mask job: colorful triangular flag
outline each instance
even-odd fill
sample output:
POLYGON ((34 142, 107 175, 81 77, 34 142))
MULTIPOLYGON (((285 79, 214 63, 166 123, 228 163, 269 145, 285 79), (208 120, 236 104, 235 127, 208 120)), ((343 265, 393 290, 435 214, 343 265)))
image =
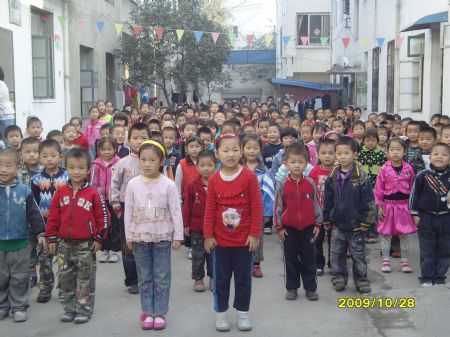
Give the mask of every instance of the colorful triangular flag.
POLYGON ((84 22, 83 17, 82 19, 81 17, 77 19, 77 27, 78 29, 82 29, 84 26, 84 22))
POLYGON ((60 40, 56 40, 58 41, 55 41, 55 48, 59 50, 62 50, 62 44, 60 40))
POLYGON ((289 36, 282 36, 282 41, 284 46, 286 46, 290 41, 291 37, 289 36))
POLYGON ((368 38, 366 37, 360 37, 359 40, 359 44, 361 48, 365 48, 368 42, 368 38))
POLYGON ((165 29, 162 27, 156 27, 155 29, 155 33, 158 39, 161 39, 164 33, 165 29))
POLYGON ((140 34, 142 29, 143 28, 139 25, 134 25, 133 28, 133 34, 136 36, 140 34))
POLYGON ((96 25, 98 32, 102 33, 104 28, 105 22, 103 21, 96 21, 96 25))
POLYGON ((211 34, 213 42, 215 43, 213 44, 216 44, 220 34, 219 32, 212 32, 211 34))
POLYGON ((197 43, 200 42, 201 38, 202 38, 203 32, 199 31, 194 31, 194 35, 197 43))
POLYGON ((66 16, 58 16, 59 21, 62 27, 63 26, 64 26, 65 23, 67 18, 66 16))
POLYGON ((119 23, 115 23, 115 29, 118 36, 122 31, 123 27, 123 24, 119 23))
POLYGON ((342 37, 342 42, 344 46, 344 48, 347 48, 350 42, 350 38, 346 37, 344 37, 343 39, 342 37))
POLYGON ((380 38, 376 38, 377 43, 378 47, 382 48, 381 47, 383 46, 385 39, 386 38, 378 37, 380 38))
POLYGON ((321 37, 320 40, 322 46, 327 45, 328 45, 328 43, 329 37, 321 37))
POLYGON ((249 35, 247 35, 247 40, 248 44, 252 44, 252 43, 254 39, 255 35, 251 34, 249 35))
POLYGON ((404 41, 404 38, 403 38, 399 36, 399 38, 398 36, 395 40, 396 46, 397 48, 401 48, 402 45, 404 41))
POLYGON ((178 38, 178 41, 180 41, 183 36, 185 31, 181 29, 176 29, 176 34, 178 38))
POLYGON ((230 43, 234 43, 236 39, 236 35, 232 33, 228 34, 228 36, 230 43))
POLYGON ((309 42, 309 37, 305 36, 303 36, 302 35, 301 40, 302 45, 307 45, 309 42))
POLYGON ((270 45, 271 41, 272 43, 273 37, 273 33, 266 33, 265 35, 265 39, 266 45, 270 45))

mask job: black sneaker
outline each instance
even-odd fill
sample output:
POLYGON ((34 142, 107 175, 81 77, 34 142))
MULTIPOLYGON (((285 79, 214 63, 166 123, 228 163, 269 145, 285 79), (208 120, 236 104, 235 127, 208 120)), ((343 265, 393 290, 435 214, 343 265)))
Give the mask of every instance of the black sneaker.
POLYGON ((298 289, 288 289, 286 293, 285 298, 287 300, 296 300, 298 295, 297 290, 298 289))
POLYGON ((305 293, 306 296, 308 300, 313 301, 315 301, 319 299, 319 297, 316 291, 310 291, 306 290, 305 293))
POLYGON ((75 315, 77 315, 73 312, 64 312, 60 317, 60 321, 63 322, 70 322, 74 321, 75 315))
POLYGON ((345 282, 342 280, 341 280, 337 279, 339 280, 334 280, 333 285, 336 291, 339 292, 345 290, 346 286, 345 282))
POLYGON ((46 303, 50 300, 52 295, 51 292, 46 291, 44 290, 40 290, 40 291, 37 298, 37 302, 42 303, 46 303))
POLYGON ((139 290, 138 285, 131 285, 133 286, 128 287, 128 293, 131 294, 139 294, 139 290))
POLYGON ((371 288, 370 285, 362 285, 358 287, 357 286, 358 291, 362 294, 366 293, 370 293, 371 292, 371 288))
POLYGON ((86 315, 78 314, 77 313, 74 319, 74 323, 76 324, 80 324, 87 323, 90 319, 90 317, 86 315))

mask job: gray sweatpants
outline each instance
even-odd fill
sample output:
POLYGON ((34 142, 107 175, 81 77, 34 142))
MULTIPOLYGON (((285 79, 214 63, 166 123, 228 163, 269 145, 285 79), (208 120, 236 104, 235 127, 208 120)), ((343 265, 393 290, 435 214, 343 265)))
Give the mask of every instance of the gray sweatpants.
POLYGON ((8 311, 11 310, 12 312, 26 309, 29 305, 29 293, 30 295, 29 281, 30 249, 27 247, 19 250, 9 251, 0 251, 0 310, 8 311))

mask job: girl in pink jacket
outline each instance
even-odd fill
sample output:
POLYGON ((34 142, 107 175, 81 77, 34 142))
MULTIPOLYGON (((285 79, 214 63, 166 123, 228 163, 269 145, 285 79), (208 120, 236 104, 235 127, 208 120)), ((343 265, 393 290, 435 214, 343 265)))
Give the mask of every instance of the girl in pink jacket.
POLYGON ((89 109, 89 113, 90 121, 86 122, 86 123, 83 129, 83 134, 87 137, 89 146, 89 151, 93 160, 95 159, 96 150, 95 147, 96 140, 100 138, 101 134, 100 130, 101 126, 105 124, 105 122, 101 121, 99 111, 95 105, 89 109))
POLYGON ((118 253, 121 249, 120 240, 120 227, 119 220, 113 210, 109 202, 109 193, 112 176, 120 159, 116 154, 117 150, 117 144, 111 136, 101 138, 98 142, 98 150, 99 156, 93 163, 91 171, 91 185, 98 193, 104 197, 109 210, 111 222, 107 237, 104 241, 102 246, 102 250, 99 256, 99 262, 104 263, 108 262, 113 263, 120 261, 118 253))
POLYGON ((381 168, 377 178, 374 190, 375 201, 378 206, 378 219, 377 230, 382 239, 381 243, 383 260, 381 271, 387 273, 391 271, 391 267, 389 258, 390 254, 391 241, 392 235, 398 235, 400 239, 401 255, 401 267, 403 272, 408 273, 413 272, 408 261, 408 234, 416 232, 416 226, 413 221, 408 208, 408 201, 414 181, 414 170, 403 158, 406 152, 406 143, 401 139, 396 137, 391 139, 387 144, 388 160, 381 168))

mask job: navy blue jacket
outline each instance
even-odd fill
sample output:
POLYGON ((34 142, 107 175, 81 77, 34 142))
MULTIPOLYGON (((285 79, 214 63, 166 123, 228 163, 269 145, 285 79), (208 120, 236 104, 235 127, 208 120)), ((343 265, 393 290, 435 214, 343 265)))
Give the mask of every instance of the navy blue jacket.
POLYGON ((344 179, 342 194, 339 191, 337 179, 339 172, 339 166, 335 168, 325 182, 323 218, 325 222, 329 221, 335 225, 341 230, 347 232, 355 231, 362 223, 371 225, 375 223, 375 203, 370 179, 367 174, 363 171, 360 164, 355 162, 353 169, 348 178, 344 179))
POLYGON ((0 221, 0 241, 7 240, 19 240, 28 238, 28 230, 30 225, 33 232, 37 234, 44 233, 45 229, 45 223, 37 204, 29 187, 19 182, 17 177, 9 187, 9 196, 6 191, 7 188, 4 184, 0 183, 0 208, 1 212, 0 221))
POLYGON ((450 189, 450 172, 449 168, 442 172, 437 172, 431 164, 430 169, 421 171, 415 178, 412 190, 410 195, 409 206, 411 215, 419 215, 424 212, 433 213, 447 213, 450 211, 447 205, 448 192, 450 189))

